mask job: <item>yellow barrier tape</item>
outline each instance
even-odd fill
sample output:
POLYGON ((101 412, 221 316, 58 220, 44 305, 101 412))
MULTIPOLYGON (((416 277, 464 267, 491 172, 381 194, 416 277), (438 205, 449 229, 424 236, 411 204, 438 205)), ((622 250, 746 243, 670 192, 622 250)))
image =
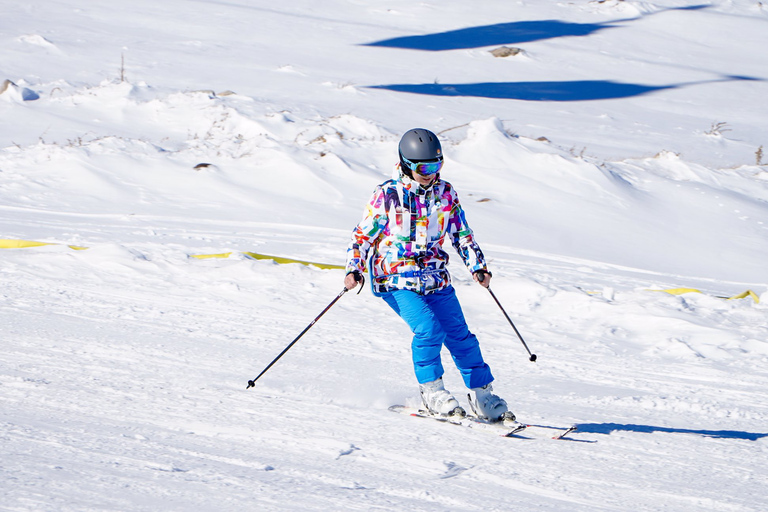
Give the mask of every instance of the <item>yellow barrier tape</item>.
POLYGON ((345 269, 346 267, 342 265, 336 265, 312 262, 281 257, 277 257, 249 252, 243 253, 255 259, 270 259, 279 264, 285 264, 296 263, 314 266, 323 269, 345 269))
POLYGON ((0 248, 19 248, 36 247, 50 245, 55 245, 51 243, 38 242, 26 240, 4 239, 0 239, 0 248))
MULTIPOLYGON (((39 242, 35 241, 14 239, 0 239, 0 248, 4 248, 8 249, 36 247, 52 245, 62 245, 55 243, 39 242)), ((68 245, 68 247, 74 250, 85 250, 89 247, 76 246, 72 245, 68 245)))
MULTIPOLYGON (((323 269, 345 269, 345 266, 320 263, 294 259, 251 252, 242 253, 257 260, 272 260, 279 264, 287 264, 296 263, 315 267, 323 269)), ((61 245, 55 243, 43 242, 15 239, 0 239, 0 249, 37 247, 51 245, 61 245)), ((700 290, 692 288, 684 288, 663 289, 659 290, 652 289, 648 291, 663 292, 675 295, 679 295, 687 293, 697 293, 704 294, 700 290)), ((749 297, 753 299, 755 303, 760 303, 759 298, 757 294, 750 289, 737 295, 730 297, 717 297, 728 300, 741 299, 749 297)), ((190 257, 198 259, 227 258, 233 254, 231 251, 226 253, 189 255, 190 257)), ((69 245, 67 246, 74 250, 86 250, 88 247, 69 245)), ((600 292, 586 292, 592 294, 597 294, 600 292)))
POLYGON ((209 254, 190 255, 190 257, 198 259, 222 258, 227 258, 233 253, 231 252, 227 252, 229 253, 209 254))
MULTIPOLYGON (((687 293, 697 293, 704 294, 700 290, 691 288, 675 288, 671 289, 665 289, 657 290, 653 289, 648 291, 665 292, 674 295, 679 295, 687 293)), ((741 299, 751 297, 756 303, 760 302, 757 294, 751 290, 747 290, 747 291, 731 297, 726 297, 720 296, 716 297, 719 298, 728 300, 741 299)))
POLYGON ((756 302, 754 303, 759 303, 759 298, 756 293, 751 290, 747 290, 747 291, 732 297, 719 297, 729 300, 747 298, 745 297, 750 297, 756 302))
MULTIPOLYGON (((251 252, 244 252, 243 254, 251 258, 259 260, 272 260, 279 264, 290 264, 294 263, 317 267, 323 269, 345 269, 346 267, 342 265, 336 265, 300 260, 251 252)), ((190 255, 190 257, 198 259, 221 258, 227 258, 233 253, 229 252, 230 253, 210 254, 206 254, 190 255)))
MULTIPOLYGON (((267 259, 272 260, 279 264, 286 264, 295 263, 314 266, 323 269, 344 269, 346 266, 320 263, 262 254, 251 252, 242 253, 254 259, 267 259)), ((35 241, 16 239, 0 239, 0 249, 10 249, 38 247, 52 245, 61 245, 56 243, 35 241)), ((190 255, 190 257, 198 259, 223 258, 227 258, 234 253, 231 252, 215 254, 202 254, 190 255)), ((70 245, 68 247, 74 250, 85 250, 89 247, 70 245)))
POLYGON ((675 289, 653 290, 651 291, 659 291, 668 293, 674 295, 681 295, 687 293, 704 293, 699 290, 691 288, 673 288, 675 289))

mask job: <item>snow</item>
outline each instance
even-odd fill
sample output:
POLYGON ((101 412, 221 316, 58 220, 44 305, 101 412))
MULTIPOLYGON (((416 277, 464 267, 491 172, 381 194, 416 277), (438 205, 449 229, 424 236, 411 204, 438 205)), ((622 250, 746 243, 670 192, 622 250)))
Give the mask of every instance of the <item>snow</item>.
MULTIPOLYGON (((287 3, 198 0, 198 2, 5 2, 0 39, 0 248, 26 240, 50 244, 0 250, 0 510, 343 510, 760 511, 768 493, 768 271, 765 262, 768 240, 768 119, 765 113, 768 9, 756 0, 554 1, 419 2, 297 1, 287 3), (371 292, 346 293, 251 390, 244 389, 342 290, 343 271, 250 258, 248 252, 334 265, 343 265, 348 237, 375 185, 389 177, 402 131, 416 126, 439 132, 447 155, 443 176, 455 185, 494 274, 492 289, 539 360, 533 364, 496 304, 452 257, 454 286, 496 378, 495 388, 521 420, 532 424, 579 427, 566 441, 510 439, 393 414, 386 407, 417 401, 407 327, 371 292), (489 51, 505 44, 523 52, 497 59, 489 51)), ((446 385, 466 403, 459 375, 446 358, 446 385)))

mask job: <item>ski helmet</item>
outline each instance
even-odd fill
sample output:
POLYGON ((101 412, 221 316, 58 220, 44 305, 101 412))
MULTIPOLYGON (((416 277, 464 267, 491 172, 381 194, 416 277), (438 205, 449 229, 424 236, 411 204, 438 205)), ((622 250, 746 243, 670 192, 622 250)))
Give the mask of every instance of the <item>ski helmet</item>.
POLYGON ((441 145, 436 135, 432 132, 428 130, 420 128, 416 128, 410 130, 403 135, 399 144, 399 153, 401 168, 406 175, 413 178, 412 171, 415 171, 423 175, 433 175, 438 173, 442 165, 443 157, 441 145))

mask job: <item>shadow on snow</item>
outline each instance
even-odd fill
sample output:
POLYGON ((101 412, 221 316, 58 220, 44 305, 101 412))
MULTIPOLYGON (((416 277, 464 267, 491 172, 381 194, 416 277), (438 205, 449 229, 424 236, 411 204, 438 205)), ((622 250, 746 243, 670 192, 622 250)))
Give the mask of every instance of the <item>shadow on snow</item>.
POLYGON ((606 423, 600 424, 581 424, 577 425, 577 432, 582 433, 610 434, 616 431, 624 431, 642 433, 657 433, 655 432, 670 433, 696 434, 702 436, 720 439, 736 439, 754 441, 768 437, 768 433, 754 433, 741 431, 719 430, 707 430, 683 429, 645 425, 606 423))
POLYGON ((583 80, 584 81, 494 82, 457 84, 398 84, 371 86, 369 88, 437 96, 462 96, 498 99, 513 99, 531 101, 581 101, 632 97, 666 89, 671 89, 677 86, 655 86, 616 82, 605 80, 583 80))
MULTIPOLYGON (((714 80, 684 84, 656 85, 625 83, 608 80, 551 81, 533 82, 492 82, 443 84, 437 83, 372 85, 367 88, 436 96, 476 97, 482 98, 566 102, 629 98, 660 91, 679 88, 684 86, 732 80, 758 80, 750 77, 729 76, 714 80)), ((516 44, 562 37, 578 37, 587 36, 604 29, 619 27, 614 24, 641 19, 642 15, 637 17, 598 23, 575 23, 557 20, 522 21, 467 28, 432 34, 399 37, 365 44, 371 46, 432 51, 441 51, 473 48, 503 44, 516 44)), ((705 9, 708 5, 692 6, 661 9, 646 16, 672 10, 684 10, 689 11, 705 9)))
POLYGON ((430 51, 441 51, 476 48, 494 45, 518 44, 560 37, 577 36, 586 36, 604 29, 617 27, 609 23, 586 24, 565 22, 557 20, 542 20, 513 22, 461 29, 432 34, 405 36, 364 44, 370 46, 430 51))
POLYGON ((679 88, 684 86, 738 80, 761 80, 749 77, 730 76, 719 79, 689 83, 666 85, 648 85, 616 82, 607 80, 555 81, 529 82, 496 82, 453 84, 430 83, 426 84, 396 84, 368 86, 368 88, 427 95, 439 96, 476 97, 496 99, 511 99, 529 101, 553 101, 560 102, 602 100, 634 97, 654 92, 679 88))
MULTIPOLYGON (((611 22, 593 23, 575 23, 556 20, 523 21, 503 23, 455 30, 431 34, 398 37, 364 44, 364 46, 371 46, 429 51, 441 51, 476 48, 494 45, 518 44, 562 37, 580 37, 587 36, 602 30, 619 26, 612 24, 640 19, 636 17, 611 22)), ((693 6, 663 9, 653 14, 670 10, 697 10, 707 8, 706 4, 693 6)))

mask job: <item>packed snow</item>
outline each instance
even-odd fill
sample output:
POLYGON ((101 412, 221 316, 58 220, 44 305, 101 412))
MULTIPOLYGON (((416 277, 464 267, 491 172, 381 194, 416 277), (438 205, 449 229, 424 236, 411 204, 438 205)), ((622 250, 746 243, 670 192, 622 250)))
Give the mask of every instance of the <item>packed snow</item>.
MULTIPOLYGON (((768 192, 768 5, 754 0, 403 1, 303 0, 282 3, 235 0, 80 2, 4 2, 0 51, 0 511, 288 510, 762 511, 768 491, 768 192), (248 391, 246 387, 342 290, 348 238, 375 186, 391 176, 401 134, 414 126, 438 132, 447 156, 442 177, 454 184, 494 276, 492 289, 538 359, 534 364, 488 292, 475 283, 455 254, 450 267, 461 303, 496 378, 494 388, 525 424, 579 428, 563 440, 514 438, 391 413, 390 404, 418 404, 407 326, 367 290, 346 294, 248 391)), ((460 377, 446 354, 446 386, 467 404, 460 377)))

